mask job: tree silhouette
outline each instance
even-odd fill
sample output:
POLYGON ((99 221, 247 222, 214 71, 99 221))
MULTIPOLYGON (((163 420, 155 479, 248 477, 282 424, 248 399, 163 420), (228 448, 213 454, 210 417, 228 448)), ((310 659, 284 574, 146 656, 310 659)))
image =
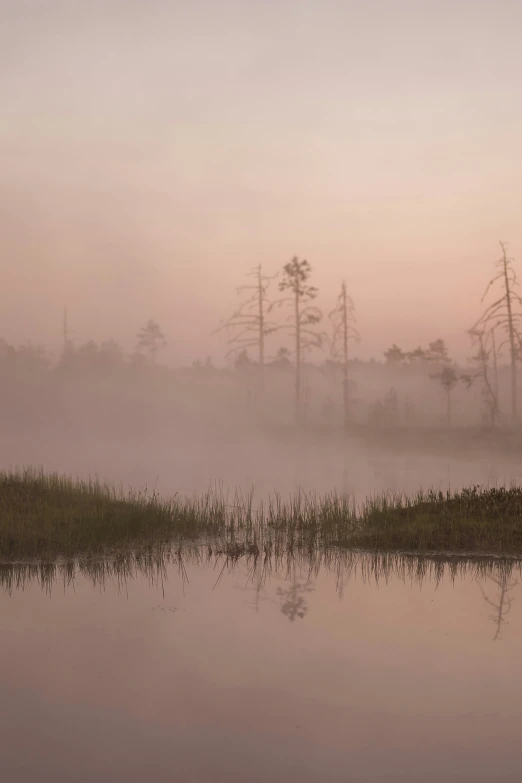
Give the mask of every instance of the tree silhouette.
POLYGON ((481 392, 483 401, 489 418, 491 427, 494 428, 497 422, 499 415, 498 392, 498 382, 496 360, 496 351, 494 329, 488 331, 476 329, 470 331, 470 335, 473 341, 477 346, 477 353, 471 357, 471 361, 479 367, 472 379, 473 382, 480 380, 482 384, 481 392), (493 374, 490 365, 490 357, 493 357, 493 374))
POLYGON ((410 363, 418 362, 418 363, 422 362, 426 362, 428 359, 427 351, 420 346, 412 351, 407 353, 407 357, 410 363))
POLYGON ((448 351, 444 340, 438 339, 429 344, 428 350, 426 352, 426 359, 429 361, 439 363, 441 364, 449 362, 448 351))
POLYGON ((241 286, 236 289, 238 293, 247 292, 247 297, 229 319, 223 322, 214 333, 225 330, 233 333, 228 342, 231 347, 227 354, 240 353, 250 347, 255 347, 258 352, 259 382, 260 390, 264 389, 266 337, 277 329, 277 325, 266 318, 276 304, 268 302, 268 290, 270 283, 277 275, 270 276, 263 274, 261 265, 259 265, 246 275, 254 278, 253 283, 241 286))
POLYGON ((153 319, 149 319, 145 325, 137 335, 137 345, 136 349, 138 353, 144 353, 148 355, 151 364, 156 365, 158 351, 162 348, 166 346, 166 339, 158 324, 153 319))
POLYGON ((420 346, 409 352, 405 352, 394 343, 384 354, 385 359, 387 364, 398 364, 402 362, 406 359, 412 363, 428 362, 441 364, 449 362, 447 348, 444 340, 440 338, 430 343, 426 350, 420 346))
POLYGON ((284 370, 288 370, 292 368, 291 355, 290 351, 287 347, 281 346, 278 350, 274 359, 270 363, 271 366, 275 368, 284 370))
POLYGON ((407 354, 398 346, 394 343, 388 350, 384 352, 385 360, 387 364, 399 364, 407 358, 407 354))
POLYGON ((445 366, 440 372, 436 373, 430 374, 430 378, 438 380, 441 384, 446 395, 446 415, 448 427, 450 427, 452 422, 451 398, 451 394, 456 385, 460 382, 464 382, 469 387, 472 381, 471 377, 467 374, 463 374, 459 375, 454 367, 450 366, 445 366))
POLYGON ((285 302, 291 303, 293 310, 290 320, 290 332, 295 342, 295 422, 298 427, 302 420, 302 406, 301 402, 302 388, 302 357, 305 351, 313 347, 322 347, 324 335, 309 328, 322 320, 322 313, 320 309, 307 303, 314 299, 317 295, 317 289, 307 283, 311 273, 311 266, 306 259, 301 260, 295 255, 291 261, 284 265, 282 279, 279 285, 280 291, 290 291, 290 296, 286 299, 280 300, 279 304, 285 302))
POLYGON ((519 358, 522 344, 522 299, 516 290, 518 284, 516 272, 513 266, 514 259, 507 256, 506 243, 500 242, 502 256, 494 263, 499 272, 489 281, 481 301, 483 302, 492 286, 499 281, 503 294, 488 306, 470 331, 477 332, 486 331, 492 328, 498 328, 505 333, 505 339, 499 346, 499 352, 504 344, 509 344, 511 371, 511 410, 512 420, 517 421, 518 415, 516 365, 519 358))
POLYGON ((349 339, 360 340, 360 335, 356 327, 355 307, 352 298, 348 295, 345 280, 341 285, 341 290, 334 309, 330 312, 329 316, 332 322, 333 332, 331 344, 332 357, 341 361, 343 373, 343 406, 344 428, 347 432, 349 425, 349 401, 350 391, 348 373, 349 339))
POLYGON ((239 352, 235 358, 234 363, 234 367, 239 371, 246 371, 251 369, 256 364, 251 360, 247 350, 243 348, 239 352))

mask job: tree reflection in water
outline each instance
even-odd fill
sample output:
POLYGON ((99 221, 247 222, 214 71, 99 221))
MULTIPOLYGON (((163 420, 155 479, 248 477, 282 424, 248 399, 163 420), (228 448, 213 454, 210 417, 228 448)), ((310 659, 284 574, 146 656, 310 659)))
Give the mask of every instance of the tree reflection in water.
POLYGON ((276 576, 266 569, 266 563, 258 560, 251 563, 251 567, 245 569, 246 585, 239 587, 244 592, 252 592, 254 596, 252 601, 247 602, 256 612, 260 611, 261 600, 279 604, 281 612, 293 623, 297 618, 303 619, 308 612, 308 605, 305 595, 315 589, 310 579, 304 582, 298 580, 295 568, 288 564, 287 572, 285 580, 287 585, 291 578, 291 583, 285 588, 278 586, 276 590, 277 602, 266 593, 265 586, 271 576, 276 576))
POLYGON ((279 599, 281 611, 292 623, 298 618, 303 619, 306 615, 308 611, 308 604, 305 597, 305 593, 313 592, 314 588, 310 583, 304 583, 293 581, 291 585, 286 589, 278 587, 276 593, 279 599))
POLYGON ((219 571, 214 587, 218 587, 223 574, 243 572, 246 578, 241 589, 253 592, 253 601, 248 603, 259 612, 262 600, 278 605, 281 611, 292 623, 308 614, 307 594, 314 591, 314 582, 321 573, 335 574, 337 594, 341 598, 350 581, 356 579, 377 584, 392 578, 421 587, 427 579, 436 586, 444 579, 470 578, 477 581, 485 601, 493 611, 490 616, 496 626, 495 640, 500 639, 502 630, 508 623, 507 616, 514 600, 511 593, 521 580, 522 560, 514 558, 477 557, 448 555, 418 555, 399 553, 368 553, 343 549, 314 549, 304 552, 275 552, 260 556, 258 552, 243 554, 231 554, 218 551, 209 545, 202 546, 194 541, 175 546, 162 545, 143 553, 132 553, 99 560, 79 558, 66 561, 13 563, 0 561, 0 589, 10 594, 36 583, 50 595, 55 585, 74 590, 77 579, 82 578, 103 589, 109 583, 120 589, 126 589, 128 582, 136 578, 146 578, 151 585, 160 588, 177 573, 184 586, 188 583, 188 568, 210 568, 219 571), (498 588, 498 598, 492 598, 480 583, 487 580, 498 588), (275 579, 285 582, 270 595, 268 587, 275 579))
POLYGON ((496 627, 496 632, 493 638, 494 641, 501 639, 501 634, 502 628, 508 624, 507 616, 511 609, 514 598, 508 594, 519 582, 515 579, 511 579, 508 573, 504 573, 499 576, 489 576, 489 581, 497 586, 499 591, 497 599, 493 599, 489 597, 481 583, 478 583, 484 599, 487 604, 494 610, 490 617, 496 627))

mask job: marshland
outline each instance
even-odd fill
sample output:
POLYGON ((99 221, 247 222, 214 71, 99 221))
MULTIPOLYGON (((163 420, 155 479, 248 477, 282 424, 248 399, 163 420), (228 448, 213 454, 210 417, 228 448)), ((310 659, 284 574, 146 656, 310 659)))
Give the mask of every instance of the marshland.
POLYGON ((521 139, 522 4, 509 1, 326 0, 127 1, 0 0, 0 618, 0 766, 2 783, 174 783, 441 783, 518 783, 522 767, 522 348, 521 139))
POLYGON ((301 493, 283 502, 278 495, 254 505, 254 496, 224 496, 213 490, 200 497, 161 499, 154 493, 124 493, 97 481, 76 481, 55 475, 27 470, 0 474, 0 558, 6 561, 48 560, 79 557, 102 558, 172 548, 184 549, 185 543, 204 546, 232 557, 248 554, 264 557, 296 552, 324 552, 334 549, 427 554, 482 555, 522 557, 522 489, 516 486, 485 489, 478 487, 452 492, 420 492, 413 498, 379 494, 358 504, 346 497, 334 494, 321 497, 301 493))

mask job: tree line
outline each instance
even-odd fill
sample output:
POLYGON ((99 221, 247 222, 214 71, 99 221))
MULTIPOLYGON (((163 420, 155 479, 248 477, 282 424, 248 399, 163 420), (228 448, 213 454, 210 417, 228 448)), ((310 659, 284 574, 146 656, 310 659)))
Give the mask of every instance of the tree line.
POLYGON ((248 348, 254 348, 257 354, 257 365, 260 391, 264 391, 267 356, 266 341, 270 334, 285 332, 290 338, 294 350, 279 349, 278 358, 291 364, 289 357, 293 354, 294 384, 294 414, 296 427, 302 423, 303 413, 303 396, 302 371, 304 358, 307 352, 314 348, 322 348, 329 343, 332 356, 341 364, 343 371, 343 399, 344 427, 349 428, 349 389, 348 368, 350 340, 359 339, 359 334, 355 326, 355 307, 343 280, 335 307, 329 314, 332 326, 330 334, 318 327, 323 318, 323 311, 313 303, 319 290, 310 283, 312 268, 308 260, 295 256, 285 264, 279 274, 269 276, 264 273, 260 264, 247 274, 252 278, 252 283, 238 287, 237 294, 244 295, 238 307, 230 317, 219 325, 215 332, 227 331, 228 335, 229 355, 234 354, 246 361, 248 348), (282 296, 271 300, 268 295, 270 283, 278 278, 278 291, 282 296), (287 319, 281 323, 273 319, 275 309, 287 309, 287 319))
MULTIPOLYGON (((247 292, 237 310, 215 330, 229 332, 229 353, 238 353, 242 362, 248 361, 247 349, 253 347, 257 351, 260 389, 264 388, 267 336, 286 329, 293 341, 295 384, 295 422, 299 426, 302 416, 302 359, 307 350, 329 345, 332 359, 343 369, 343 413, 345 430, 349 425, 349 342, 361 339, 356 327, 355 306, 343 280, 335 307, 329 314, 332 327, 329 334, 317 328, 324 314, 313 302, 319 290, 309 282, 312 270, 308 261, 294 256, 283 268, 280 275, 267 276, 259 265, 250 272, 253 282, 237 289, 240 294, 247 292), (287 320, 283 325, 273 320, 273 310, 286 305, 290 308, 287 320), (270 282, 279 277, 279 292, 286 294, 283 298, 269 300, 268 293, 270 282)), ((503 348, 507 349, 510 368, 511 419, 515 423, 518 419, 517 365, 522 359, 522 299, 518 291, 518 282, 513 258, 508 256, 506 243, 500 241, 501 255, 494 264, 495 274, 488 283, 480 303, 485 303, 491 291, 495 295, 468 332, 476 352, 470 359, 472 372, 460 372, 449 356, 445 342, 441 338, 429 343, 428 348, 417 347, 410 351, 404 351, 395 343, 383 353, 386 364, 420 363, 437 366, 437 370, 428 374, 430 378, 439 382, 445 392, 447 424, 451 424, 451 402, 453 388, 462 383, 469 389, 473 384, 480 383, 482 397, 492 428, 497 424, 500 416, 498 368, 503 348)), ((278 359, 289 361, 290 352, 280 349, 278 359)))
MULTIPOLYGON (((329 358, 323 364, 342 375, 342 403, 344 428, 348 429, 350 422, 350 365, 352 361, 351 343, 361 340, 356 321, 355 306, 345 281, 341 281, 337 298, 328 316, 329 328, 321 328, 324 316, 315 301, 319 291, 311 282, 312 268, 308 260, 294 256, 277 274, 267 275, 260 264, 247 273, 247 282, 237 288, 240 303, 230 317, 220 323, 214 333, 226 332, 229 356, 234 356, 236 368, 249 367, 254 370, 258 389, 262 395, 266 382, 267 366, 289 369, 294 375, 294 415, 296 426, 303 421, 303 369, 307 353, 313 348, 328 349, 329 358), (271 336, 287 334, 293 348, 280 347, 274 356, 268 356, 268 341, 271 336), (275 317, 279 312, 286 317, 275 317)), ((436 339, 426 346, 404 350, 395 343, 383 353, 384 362, 391 367, 410 365, 426 367, 428 376, 440 384, 446 396, 446 422, 451 423, 452 394, 457 385, 464 384, 467 388, 480 383, 481 396, 492 427, 500 420, 498 371, 500 361, 507 356, 510 373, 510 404, 512 421, 518 420, 517 367, 522 358, 522 302, 513 258, 508 255, 506 243, 501 243, 501 254, 494 266, 495 271, 481 299, 484 309, 468 331, 475 352, 470 358, 470 369, 463 373, 450 357, 444 339, 436 339)), ((163 331, 154 319, 149 319, 137 333, 134 351, 127 356, 115 341, 107 340, 98 345, 91 340, 75 349, 66 311, 64 315, 62 352, 55 367, 59 371, 129 366, 137 369, 157 366, 160 353, 167 344, 163 331)), ((0 339, 0 363, 2 367, 30 367, 42 370, 51 366, 51 357, 42 346, 26 345, 16 349, 0 339)), ((213 364, 208 357, 206 362, 193 362, 193 368, 211 369, 213 364)))

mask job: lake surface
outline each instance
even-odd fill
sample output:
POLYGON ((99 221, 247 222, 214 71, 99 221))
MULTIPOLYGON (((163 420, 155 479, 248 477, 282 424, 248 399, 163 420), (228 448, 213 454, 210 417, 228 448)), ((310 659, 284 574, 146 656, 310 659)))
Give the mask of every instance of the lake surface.
POLYGON ((232 569, 223 561, 169 566, 161 579, 152 581, 143 575, 96 585, 80 574, 68 585, 57 580, 49 591, 33 581, 0 593, 2 640, 0 648, 0 759, 5 783, 78 781, 222 783, 310 783, 320 781, 474 781, 520 781, 522 766, 522 594, 519 571, 496 581, 471 569, 437 575, 432 568, 409 561, 405 570, 375 567, 375 560, 360 558, 349 569, 320 567, 314 571, 293 561, 269 573, 240 560, 232 569), (499 627, 497 606, 504 586, 504 621, 499 627))

